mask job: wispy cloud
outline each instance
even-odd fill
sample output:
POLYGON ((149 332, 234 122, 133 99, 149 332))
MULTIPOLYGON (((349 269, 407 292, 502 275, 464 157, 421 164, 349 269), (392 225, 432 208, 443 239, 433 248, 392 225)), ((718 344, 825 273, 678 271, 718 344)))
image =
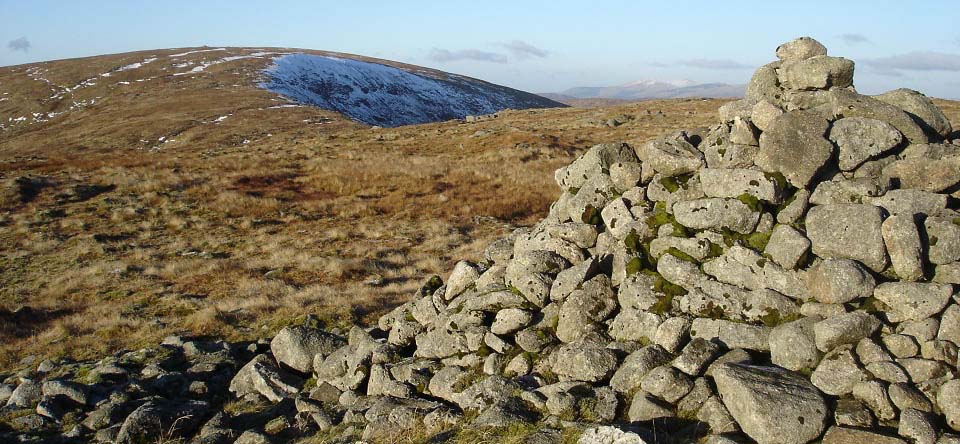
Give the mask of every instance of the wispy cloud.
POLYGON ((704 69, 719 70, 727 70, 750 69, 754 67, 731 59, 701 59, 693 59, 677 61, 675 65, 685 66, 704 69))
POLYGON ((26 37, 22 37, 8 42, 8 49, 11 51, 18 51, 26 53, 31 49, 31 44, 26 37))
POLYGON ((513 41, 499 44, 513 55, 519 59, 542 58, 549 56, 549 51, 535 46, 529 43, 519 40, 513 40, 513 41))
POLYGON ((508 60, 505 55, 476 49, 450 50, 439 48, 433 48, 428 55, 428 59, 432 61, 441 63, 466 60, 506 64, 508 60))
POLYGON ((840 40, 847 44, 853 45, 865 43, 869 43, 870 39, 865 36, 865 35, 857 33, 845 33, 838 36, 840 40))
POLYGON ((879 58, 867 59, 861 60, 861 63, 874 68, 881 72, 902 70, 911 71, 949 71, 951 72, 960 71, 960 55, 928 51, 916 51, 908 53, 879 58))

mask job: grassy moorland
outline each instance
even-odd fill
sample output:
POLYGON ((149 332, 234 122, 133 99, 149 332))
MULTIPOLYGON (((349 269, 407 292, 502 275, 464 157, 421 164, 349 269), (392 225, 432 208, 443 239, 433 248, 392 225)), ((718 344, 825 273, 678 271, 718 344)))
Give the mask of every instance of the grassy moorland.
MULTIPOLYGON (((614 141, 635 143, 678 128, 704 126, 714 121, 722 100, 665 100, 597 107, 501 112, 494 118, 471 123, 455 121, 387 129, 365 126, 320 109, 287 105, 284 100, 255 86, 261 74, 275 49, 205 50, 163 50, 0 68, 0 370, 12 368, 25 356, 89 358, 155 341, 170 333, 220 336, 232 339, 266 337, 283 325, 311 313, 333 322, 368 321, 408 298, 432 274, 444 275, 460 257, 477 259, 486 243, 543 216, 558 193, 552 172, 593 144, 614 141)), ((938 101, 954 122, 960 122, 960 102, 938 101)))

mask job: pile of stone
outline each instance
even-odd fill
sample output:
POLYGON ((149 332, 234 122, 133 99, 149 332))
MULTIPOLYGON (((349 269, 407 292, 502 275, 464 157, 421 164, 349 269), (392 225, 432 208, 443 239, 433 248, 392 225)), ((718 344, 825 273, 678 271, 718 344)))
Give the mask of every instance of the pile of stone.
MULTIPOLYGON (((243 401, 293 405, 291 423, 375 442, 397 442, 398 437, 430 436, 452 428, 536 423, 542 430, 535 442, 560 442, 560 428, 586 429, 579 442, 756 442, 761 444, 960 443, 960 381, 957 377, 960 340, 960 299, 953 286, 960 283, 960 142, 943 113, 924 95, 904 88, 876 96, 862 96, 853 89, 853 61, 829 55, 816 40, 801 38, 777 47, 777 61, 759 68, 748 85, 747 98, 723 106, 717 126, 680 131, 643 144, 599 144, 555 174, 562 193, 543 221, 490 244, 479 263, 458 262, 445 282, 431 278, 411 301, 394 309, 371 328, 354 327, 344 334, 305 326, 287 327, 271 340, 269 351, 255 346, 241 351, 255 356, 233 375, 228 390, 243 401)), ((220 414, 204 426, 194 442, 269 442, 260 431, 242 432, 220 414)), ((159 397, 138 407, 175 410, 156 420, 166 426, 207 400, 172 402, 159 397)), ((43 406, 48 384, 23 383, 13 393, 34 390, 43 406)), ((133 416, 119 417, 110 426, 123 437, 133 416)), ((190 437, 201 421, 176 429, 190 437)))

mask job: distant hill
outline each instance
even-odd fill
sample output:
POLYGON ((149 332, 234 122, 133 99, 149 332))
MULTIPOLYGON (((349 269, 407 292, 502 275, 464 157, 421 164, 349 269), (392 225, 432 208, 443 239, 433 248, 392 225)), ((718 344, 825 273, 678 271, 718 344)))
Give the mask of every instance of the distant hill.
POLYGON ((572 99, 615 99, 623 101, 633 101, 651 99, 702 97, 721 98, 734 98, 743 97, 745 85, 737 85, 722 83, 698 83, 688 80, 670 81, 640 80, 622 85, 599 87, 574 87, 558 93, 540 94, 547 97, 566 103, 571 103, 572 99))

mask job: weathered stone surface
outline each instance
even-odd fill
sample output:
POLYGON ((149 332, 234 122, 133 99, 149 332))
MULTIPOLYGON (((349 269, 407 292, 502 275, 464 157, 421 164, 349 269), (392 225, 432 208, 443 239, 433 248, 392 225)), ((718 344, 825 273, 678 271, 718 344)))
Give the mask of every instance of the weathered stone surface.
POLYGON ((714 372, 714 379, 723 403, 746 434, 759 443, 804 444, 819 436, 825 428, 829 410, 825 400, 820 391, 801 375, 776 367, 767 367, 727 363, 721 366, 714 372))
POLYGON ((815 368, 820 360, 821 353, 816 345, 814 335, 814 325, 818 322, 818 318, 808 317, 794 321, 782 324, 776 327, 771 331, 769 339, 771 356, 771 362, 786 369, 796 371, 815 368))
POLYGON ((672 366, 665 365, 653 369, 644 376, 641 381, 641 387, 644 391, 668 402, 674 403, 690 392, 694 385, 693 381, 683 373, 672 366))
POLYGON ((941 386, 937 394, 937 404, 942 411, 950 428, 956 431, 960 431, 960 379, 952 379, 941 386))
POLYGON ((921 320, 938 313, 946 307, 953 293, 952 285, 948 284, 901 282, 889 282, 878 285, 873 293, 876 298, 889 306, 891 310, 889 314, 892 321, 897 322, 905 320, 921 320))
POLYGON ((302 373, 310 373, 313 369, 313 363, 317 354, 325 356, 346 345, 346 341, 340 337, 321 330, 302 326, 284 327, 271 341, 271 351, 278 362, 302 373))
POLYGON ((779 265, 787 269, 794 269, 808 251, 811 244, 804 234, 791 226, 782 224, 775 227, 763 252, 768 255, 779 265))
POLYGON ((703 154, 699 151, 684 137, 664 137, 646 143, 637 148, 637 156, 645 167, 649 166, 664 177, 671 177, 691 173, 699 169, 704 163, 703 154))
POLYGON ((843 58, 820 55, 801 60, 785 60, 778 72, 780 83, 786 88, 794 90, 810 90, 835 88, 845 88, 852 85, 854 69, 854 62, 843 58))
POLYGON ((782 202, 782 192, 776 180, 759 171, 747 169, 728 169, 704 168, 699 171, 702 190, 708 197, 735 198, 745 194, 771 203, 778 204, 782 202))
POLYGON ((872 296, 876 285, 873 276, 857 262, 849 259, 832 259, 828 258, 817 264, 806 273, 806 280, 810 295, 821 302, 829 304, 841 304, 872 296))
POLYGON ((901 188, 908 188, 935 193, 944 191, 951 188, 960 183, 960 173, 958 169, 960 165, 960 156, 949 156, 942 158, 912 157, 895 160, 883 168, 882 175, 899 183, 901 188))
POLYGON ((937 440, 938 434, 936 428, 927 413, 912 408, 908 408, 901 411, 899 419, 898 434, 903 437, 910 439, 916 444, 935 444, 937 440))
POLYGON ((903 138, 899 131, 891 125, 883 121, 861 117, 849 117, 840 119, 833 123, 829 135, 829 139, 838 145, 839 151, 838 159, 840 168, 845 171, 853 170, 870 158, 897 147, 901 143, 903 138))
POLYGON ((444 299, 451 300, 462 293, 468 288, 473 285, 480 275, 480 270, 476 265, 466 261, 458 261, 455 265, 453 270, 450 275, 446 284, 446 290, 444 294, 444 299))
POLYGON ((743 234, 751 233, 759 221, 759 212, 753 210, 746 204, 736 199, 709 198, 677 202, 673 207, 673 213, 678 223, 687 227, 695 229, 728 229, 743 234))
POLYGON ((631 401, 629 409, 627 413, 627 419, 632 422, 648 421, 660 418, 666 418, 675 416, 674 410, 670 404, 656 398, 642 390, 638 390, 634 395, 631 401))
POLYGON ((533 314, 529 311, 513 308, 500 310, 497 314, 490 328, 491 332, 498 335, 505 335, 514 333, 527 326, 533 319, 533 314))
POLYGON ((954 262, 960 260, 960 226, 954 223, 955 218, 937 217, 927 217, 924 221, 924 231, 928 240, 928 257, 931 263, 940 265, 954 262))
POLYGON ((898 107, 910 115, 928 134, 945 138, 949 136, 953 130, 950 121, 939 108, 927 97, 921 93, 911 89, 901 88, 873 96, 878 100, 898 107))
POLYGON ((835 396, 841 396, 851 393, 855 385, 869 379, 869 375, 861 368, 853 351, 853 345, 847 344, 826 354, 810 377, 810 381, 824 393, 835 396))
POLYGON ((834 153, 835 147, 825 136, 829 125, 827 120, 815 114, 799 111, 784 113, 775 119, 768 130, 760 136, 760 149, 754 161, 765 173, 781 173, 791 185, 800 188, 805 188, 814 176, 823 168, 834 153))
POLYGON ((843 89, 831 90, 827 97, 834 116, 839 117, 863 117, 883 121, 893 126, 911 143, 926 143, 928 139, 922 128, 905 112, 899 108, 876 99, 843 89))
POLYGON ((583 432, 577 442, 579 444, 647 444, 645 440, 638 434, 626 431, 610 426, 602 426, 598 427, 589 428, 583 432))
POLYGON ((673 361, 672 365, 676 368, 690 376, 700 376, 707 367, 721 352, 719 345, 701 338, 694 338, 683 349, 678 357, 673 361))
POLYGON ((555 174, 556 181, 562 189, 581 188, 588 179, 602 174, 603 170, 608 170, 612 164, 620 162, 636 162, 637 158, 632 148, 625 143, 598 144, 592 147, 568 166, 558 169, 555 174))
POLYGON ((273 402, 277 402, 298 392, 303 380, 277 367, 268 355, 262 354, 254 358, 240 369, 230 383, 229 390, 240 397, 250 394, 259 394, 273 402))
POLYGON ((855 344, 861 340, 870 336, 880 328, 881 323, 876 317, 861 311, 857 311, 839 315, 822 320, 814 325, 814 335, 817 348, 822 351, 829 351, 841 345, 848 344, 855 344))
POLYGON ((806 221, 807 237, 811 240, 813 253, 824 258, 845 258, 858 261, 877 272, 883 271, 887 265, 887 256, 881 228, 883 217, 879 208, 871 205, 853 204, 817 205, 809 210, 806 221))
POLYGON ((923 277, 923 266, 922 245, 920 235, 912 215, 904 215, 902 216, 890 216, 882 223, 882 235, 894 270, 899 278, 906 281, 916 281, 923 277))
POLYGON ((611 350, 599 347, 593 344, 576 343, 562 345, 555 353, 555 364, 553 369, 554 373, 565 380, 569 380, 589 382, 599 382, 609 379, 617 369, 618 361, 616 354, 611 350))
POLYGON ((851 428, 834 426, 830 428, 824 436, 822 442, 824 444, 864 444, 868 443, 873 444, 908 444, 899 438, 880 434, 870 431, 851 428))
POLYGON ((116 440, 117 444, 134 444, 153 439, 159 436, 167 436, 171 439, 186 436, 202 424, 203 417, 210 408, 208 403, 200 401, 162 401, 149 401, 131 413, 125 420, 119 430, 116 440))
POLYGON ((776 56, 782 61, 794 61, 805 60, 814 57, 827 55, 827 48, 823 46, 820 42, 810 37, 805 36, 790 41, 780 45, 776 49, 776 56))
POLYGON ((704 318, 695 318, 691 326, 690 331, 691 337, 698 337, 717 342, 733 350, 738 348, 761 351, 769 351, 769 337, 772 329, 770 327, 746 324, 724 320, 716 320, 704 318))
POLYGON ((622 364, 613 375, 610 381, 610 387, 621 393, 627 393, 636 388, 640 387, 643 377, 649 372, 655 368, 662 366, 670 362, 673 358, 668 352, 658 345, 650 345, 642 348, 632 353, 625 358, 622 364))

